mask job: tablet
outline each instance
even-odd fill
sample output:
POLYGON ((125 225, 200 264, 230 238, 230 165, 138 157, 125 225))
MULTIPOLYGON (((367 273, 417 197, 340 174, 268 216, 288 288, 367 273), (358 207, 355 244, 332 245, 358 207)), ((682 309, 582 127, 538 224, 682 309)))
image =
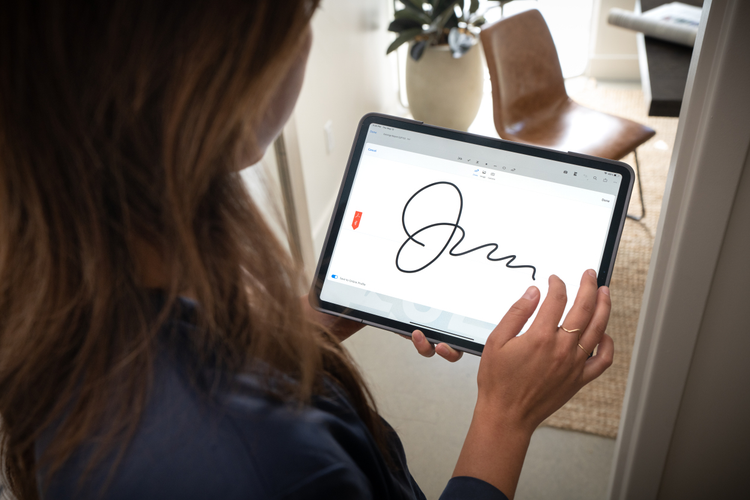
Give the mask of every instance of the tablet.
POLYGON ((378 114, 368 114, 360 121, 317 268, 309 300, 317 310, 409 336, 419 328, 431 342, 444 342, 460 350, 480 355, 490 333, 513 303, 521 297, 529 286, 536 285, 545 299, 549 276, 555 274, 565 282, 569 299, 566 312, 571 308, 584 270, 597 269, 599 286, 609 283, 634 181, 633 170, 627 164, 574 153, 568 153, 426 125, 420 122, 378 114))

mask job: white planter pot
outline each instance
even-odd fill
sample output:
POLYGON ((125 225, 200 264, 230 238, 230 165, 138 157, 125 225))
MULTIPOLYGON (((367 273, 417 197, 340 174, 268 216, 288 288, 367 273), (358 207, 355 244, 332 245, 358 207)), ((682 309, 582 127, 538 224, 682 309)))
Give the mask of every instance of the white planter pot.
POLYGON ((460 58, 454 59, 447 45, 428 46, 419 61, 414 61, 411 56, 407 56, 406 73, 406 88, 410 111, 414 119, 433 125, 466 131, 476 116, 481 102, 483 92, 482 47, 478 43, 460 58))

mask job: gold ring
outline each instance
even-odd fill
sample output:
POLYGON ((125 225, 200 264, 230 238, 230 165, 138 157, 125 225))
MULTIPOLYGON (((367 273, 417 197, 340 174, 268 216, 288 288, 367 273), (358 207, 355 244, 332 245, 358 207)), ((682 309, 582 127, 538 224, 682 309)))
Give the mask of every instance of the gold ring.
POLYGON ((578 347, 582 349, 587 355, 589 359, 592 355, 592 353, 589 353, 579 342, 578 347))
POLYGON ((558 327, 561 328, 565 331, 569 333, 573 333, 581 331, 580 329, 574 329, 570 330, 561 325, 558 327))

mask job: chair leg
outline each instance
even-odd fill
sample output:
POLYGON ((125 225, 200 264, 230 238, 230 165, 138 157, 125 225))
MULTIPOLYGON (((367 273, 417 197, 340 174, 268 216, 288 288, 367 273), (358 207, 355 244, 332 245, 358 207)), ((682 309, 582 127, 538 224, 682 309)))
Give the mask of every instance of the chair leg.
POLYGON ((637 149, 633 151, 635 159, 636 176, 638 183, 638 188, 640 200, 641 208, 641 215, 637 216, 629 214, 627 214, 627 217, 636 221, 640 221, 645 215, 645 206, 642 185, 642 181, 640 173, 639 164, 637 153, 637 149))

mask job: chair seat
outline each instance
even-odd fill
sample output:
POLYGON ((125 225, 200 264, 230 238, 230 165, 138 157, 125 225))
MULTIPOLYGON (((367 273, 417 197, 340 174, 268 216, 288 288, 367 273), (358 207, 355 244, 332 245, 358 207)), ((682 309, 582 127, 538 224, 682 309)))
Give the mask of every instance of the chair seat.
POLYGON ((633 121, 590 109, 575 102, 569 98, 547 112, 544 117, 531 117, 526 120, 506 125, 500 135, 504 139, 566 151, 571 151, 614 160, 619 160, 655 135, 655 131, 651 128, 633 121))

